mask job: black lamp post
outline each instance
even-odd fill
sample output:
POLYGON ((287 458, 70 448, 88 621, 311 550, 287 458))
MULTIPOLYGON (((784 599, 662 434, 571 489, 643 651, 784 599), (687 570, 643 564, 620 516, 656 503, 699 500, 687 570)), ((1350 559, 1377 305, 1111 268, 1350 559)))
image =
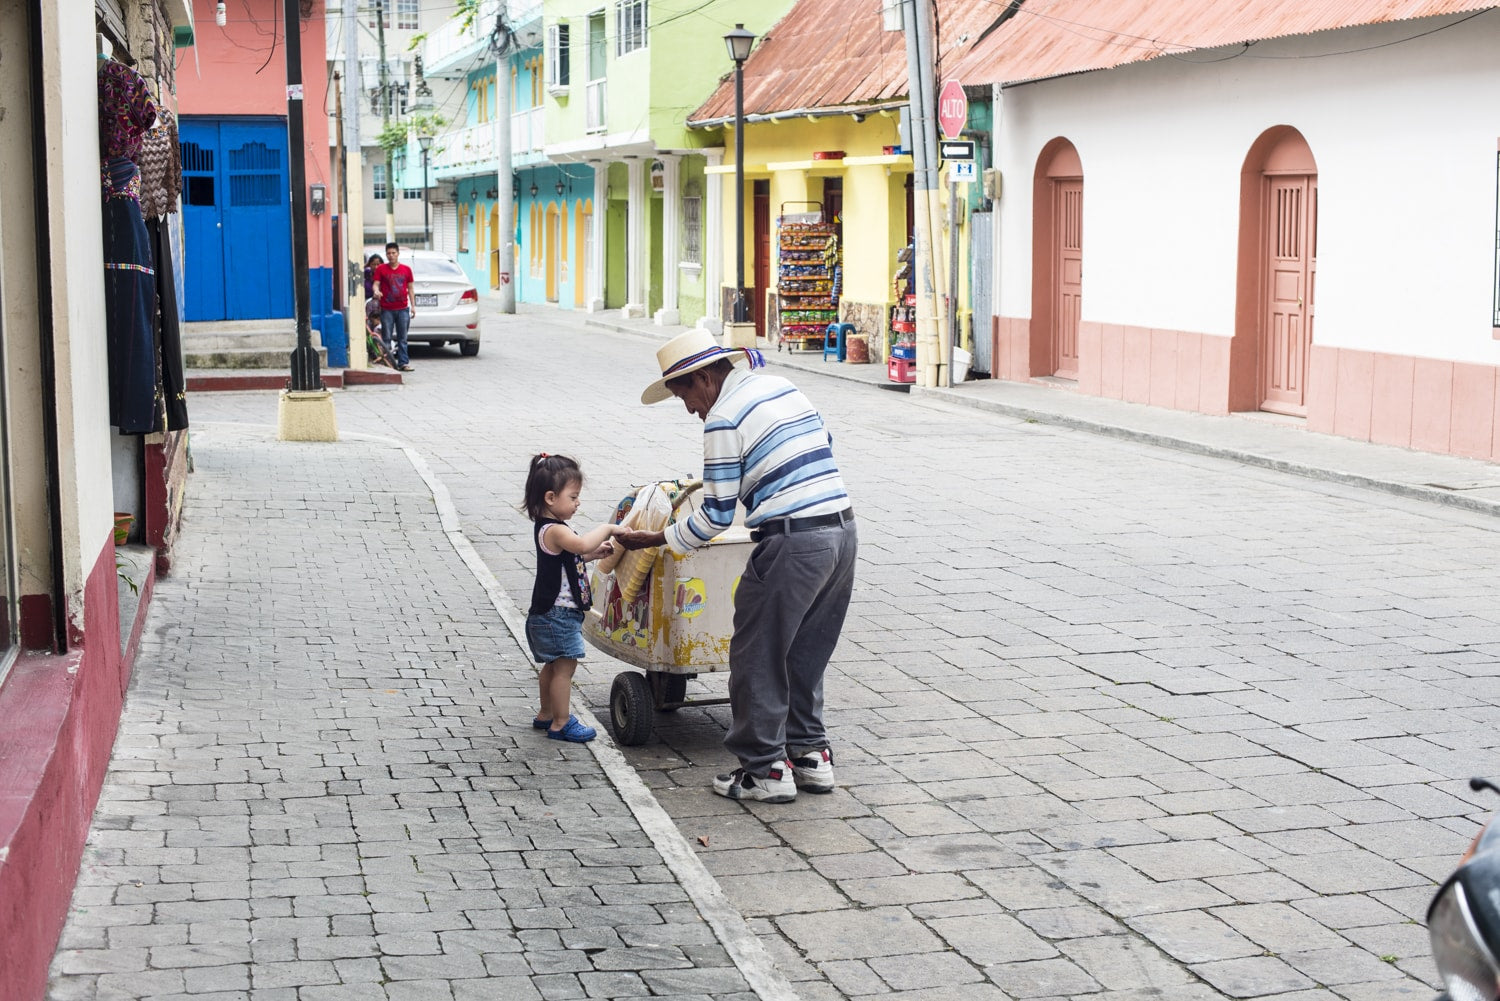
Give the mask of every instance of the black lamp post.
POLYGON ((419 134, 417 138, 422 154, 423 178, 424 226, 424 246, 428 251, 432 249, 430 236, 428 176, 429 160, 429 152, 434 137, 426 134, 419 134))
POLYGON ((297 344, 290 357, 290 389, 297 391, 316 391, 322 389, 319 357, 311 344, 310 309, 310 285, 304 149, 304 109, 300 41, 300 4, 286 3, 284 7, 288 148, 291 154, 288 158, 291 204, 294 304, 297 344))
POLYGON ((734 29, 723 36, 730 56, 735 65, 735 164, 736 252, 736 279, 732 319, 735 324, 749 322, 749 312, 745 294, 744 213, 744 123, 743 100, 743 64, 749 56, 756 36, 738 22, 734 29))

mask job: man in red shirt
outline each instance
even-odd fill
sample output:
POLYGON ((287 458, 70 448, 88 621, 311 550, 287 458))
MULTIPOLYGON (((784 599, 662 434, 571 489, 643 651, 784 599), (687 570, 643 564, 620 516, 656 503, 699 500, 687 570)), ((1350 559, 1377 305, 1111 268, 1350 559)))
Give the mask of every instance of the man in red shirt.
POLYGON ((386 262, 376 267, 373 274, 373 286, 379 298, 382 332, 387 343, 393 347, 396 370, 406 372, 413 371, 408 354, 408 328, 413 314, 411 288, 414 278, 410 267, 399 263, 400 248, 395 242, 386 244, 386 262))

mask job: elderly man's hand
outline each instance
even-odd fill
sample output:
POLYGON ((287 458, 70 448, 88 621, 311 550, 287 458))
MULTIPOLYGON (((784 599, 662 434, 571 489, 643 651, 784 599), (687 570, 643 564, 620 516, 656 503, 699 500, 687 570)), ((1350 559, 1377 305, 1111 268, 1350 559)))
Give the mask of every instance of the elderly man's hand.
POLYGON ((663 545, 665 541, 664 533, 659 531, 654 532, 637 530, 619 532, 614 538, 616 542, 622 545, 628 550, 636 550, 663 545))

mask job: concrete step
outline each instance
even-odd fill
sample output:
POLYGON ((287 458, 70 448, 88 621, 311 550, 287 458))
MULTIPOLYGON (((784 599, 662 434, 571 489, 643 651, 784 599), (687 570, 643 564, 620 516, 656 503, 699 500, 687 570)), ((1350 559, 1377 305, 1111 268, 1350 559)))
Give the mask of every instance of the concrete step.
MULTIPOLYGON (((254 369, 190 369, 185 373, 187 389, 190 393, 207 392, 282 390, 289 387, 290 373, 284 369, 278 372, 254 369)), ((403 385, 403 374, 381 367, 364 370, 346 369, 323 369, 319 375, 325 388, 340 389, 358 386, 403 385)))
POLYGON ((284 331, 295 340, 295 320, 291 318, 273 318, 235 321, 223 320, 186 322, 182 324, 182 332, 184 336, 221 333, 244 333, 284 331))
MULTIPOLYGON (((207 353, 224 350, 251 349, 283 349, 289 352, 296 344, 296 335, 294 329, 274 329, 234 331, 215 330, 185 334, 182 339, 186 350, 192 352, 207 353)), ((314 330, 313 337, 315 342, 318 335, 314 330)))
MULTIPOLYGON (((283 348, 263 348, 251 347, 202 350, 189 341, 184 344, 185 366, 190 369, 273 369, 290 370, 289 356, 295 345, 295 341, 283 348)), ((321 364, 327 366, 327 348, 316 347, 321 364)))

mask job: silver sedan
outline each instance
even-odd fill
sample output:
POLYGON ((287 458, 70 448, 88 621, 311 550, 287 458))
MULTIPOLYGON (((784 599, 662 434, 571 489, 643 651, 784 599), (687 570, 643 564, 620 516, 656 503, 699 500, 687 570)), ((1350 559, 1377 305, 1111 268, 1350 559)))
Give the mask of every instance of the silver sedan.
POLYGON ((479 353, 481 333, 479 327, 478 293, 475 285, 452 257, 432 251, 413 250, 404 252, 400 260, 412 269, 414 280, 412 292, 413 315, 408 332, 408 343, 424 343, 436 346, 457 343, 463 356, 472 357, 479 353))

